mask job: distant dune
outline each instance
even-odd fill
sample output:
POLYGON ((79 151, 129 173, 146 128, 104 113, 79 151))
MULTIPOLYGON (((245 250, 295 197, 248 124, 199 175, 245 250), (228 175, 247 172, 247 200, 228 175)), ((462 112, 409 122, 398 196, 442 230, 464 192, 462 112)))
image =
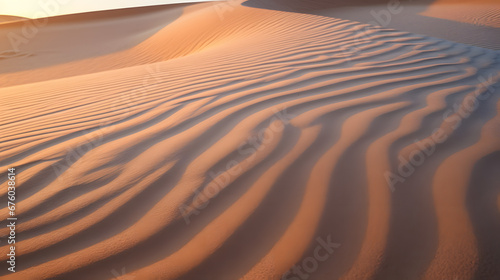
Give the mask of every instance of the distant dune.
POLYGON ((261 0, 250 0, 242 4, 246 6, 318 15, 351 20, 414 33, 492 49, 500 50, 500 36, 498 36, 499 4, 498 0, 369 0, 332 1, 326 0, 275 0, 271 1, 261 0))
POLYGON ((500 28, 500 6, 497 0, 436 0, 422 15, 467 23, 483 26, 487 26, 496 28, 500 28))
MULTIPOLYGON (((51 18, 28 42, 19 44, 17 53, 12 51, 13 47, 10 40, 0 40, 0 50, 6 50, 0 56, 10 59, 0 59, 0 86, 8 86, 98 72, 163 61, 197 52, 223 42, 237 34, 243 35, 250 32, 260 32, 251 25, 243 24, 230 30, 221 24, 220 16, 224 17, 234 9, 235 1, 230 1, 228 5, 220 7, 213 3, 164 5, 69 15, 51 18)), ((489 27, 485 28, 453 21, 433 22, 426 16, 420 16, 430 6, 424 1, 417 5, 401 4, 402 12, 391 16, 388 27, 400 30, 407 30, 435 37, 442 37, 493 49, 500 49, 500 37, 497 30, 489 27), (447 30, 461 30, 451 32, 447 30)), ((324 0, 276 0, 272 1, 256 0, 245 1, 242 5, 276 12, 289 11, 299 13, 316 14, 335 18, 340 17, 365 23, 384 23, 384 10, 387 14, 387 5, 381 5, 381 0, 368 1, 369 6, 362 6, 362 1, 358 0, 337 4, 324 0), (373 16, 372 11, 382 16, 373 16)), ((7 34, 12 32, 22 36, 23 23, 15 23, 0 28, 0 37, 7 38, 7 34)))
POLYGON ((9 38, 9 33, 13 40, 0 40, 0 49, 11 56, 6 59, 0 60, 0 71, 4 73, 4 79, 0 80, 0 86, 4 86, 41 81, 65 77, 86 74, 154 62, 163 60, 161 52, 169 52, 164 46, 167 37, 148 48, 147 39, 163 29, 176 19, 181 16, 188 4, 180 4, 106 11, 60 16, 48 19, 46 24, 36 29, 35 34, 29 38, 24 37, 23 32, 26 23, 14 23, 0 28, 0 37, 9 38))
MULTIPOLYGON (((0 175, 2 201, 7 201, 7 168, 17 167, 17 273, 0 270, 0 279, 320 279, 500 279, 500 75, 500 52, 494 38, 481 37, 480 47, 438 38, 435 30, 469 25, 475 29, 448 29, 470 37, 469 30, 498 30, 494 20, 486 20, 489 8, 452 20, 440 18, 441 26, 421 27, 422 33, 409 32, 397 18, 389 28, 370 23, 365 10, 381 13, 380 2, 357 1, 343 7, 346 17, 341 19, 329 1, 311 0, 252 0, 151 7, 54 18, 16 52, 2 39, 3 56, 0 60, 0 175), (485 25, 462 19, 475 17, 485 25)), ((416 18, 435 7, 427 3, 405 10, 416 18)), ((2 36, 19 29, 19 23, 0 26, 2 36)), ((9 244, 1 242, 0 262, 6 263, 9 244)), ((0 219, 7 220, 10 210, 0 208, 0 219)), ((3 242, 10 233, 5 226, 0 230, 3 242)))
POLYGON ((14 16, 4 15, 0 15, 0 24, 2 24, 14 22, 27 20, 26 18, 14 16))

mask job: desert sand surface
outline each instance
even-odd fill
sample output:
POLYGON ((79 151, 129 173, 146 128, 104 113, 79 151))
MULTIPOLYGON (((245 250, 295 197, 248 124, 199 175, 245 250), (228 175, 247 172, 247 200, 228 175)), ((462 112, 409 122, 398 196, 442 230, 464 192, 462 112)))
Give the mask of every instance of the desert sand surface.
POLYGON ((438 0, 429 7, 423 14, 428 16, 446 19, 478 25, 500 28, 500 9, 499 2, 495 0, 478 0, 473 2, 469 0, 438 0), (475 5, 471 5, 472 2, 475 5))
POLYGON ((13 22, 27 20, 27 18, 15 16, 5 15, 0 15, 0 24, 11 23, 13 22))
MULTIPOLYGON (((343 1, 299 0, 248 0, 146 7, 47 18, 47 22, 15 50, 10 41, 2 39, 0 63, 0 220, 8 221, 7 169, 16 167, 16 273, 7 270, 9 227, 1 226, 0 279, 294 279, 500 279, 500 57, 497 20, 498 14, 471 1, 452 3, 473 7, 470 14, 431 14, 450 1, 427 1, 402 7, 413 24, 394 15, 387 25, 373 23, 370 12, 390 8, 382 1, 343 1)), ((1 38, 20 33, 26 21, 0 25, 1 38)))
POLYGON ((499 50, 500 46, 500 38, 498 34, 499 20, 499 2, 495 0, 371 0, 330 1, 326 0, 312 0, 308 1, 296 0, 275 0, 271 1, 261 0, 249 0, 245 5, 301 13, 307 13, 351 20, 374 25, 426 35, 461 43, 499 50))

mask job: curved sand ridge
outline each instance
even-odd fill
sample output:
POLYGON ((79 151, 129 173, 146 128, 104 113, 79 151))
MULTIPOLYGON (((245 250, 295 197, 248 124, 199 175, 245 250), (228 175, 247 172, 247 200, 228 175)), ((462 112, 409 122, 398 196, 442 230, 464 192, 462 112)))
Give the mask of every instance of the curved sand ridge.
MULTIPOLYGON (((111 279, 123 273, 132 279, 279 279, 286 271, 289 280, 304 274, 311 279, 477 279, 493 279, 500 276, 498 250, 486 254, 481 229, 473 218, 474 205, 491 204, 485 217, 499 216, 499 202, 492 199, 470 202, 467 197, 472 190, 483 187, 474 181, 474 171, 487 157, 497 161, 500 150, 500 53, 409 33, 378 28, 346 20, 245 7, 233 3, 229 6, 202 5, 166 27, 185 40, 171 47, 154 43, 156 34, 134 49, 154 48, 168 57, 167 61, 27 84, 0 88, 2 112, 7 112, 0 122, 0 164, 3 179, 7 167, 17 167, 18 271, 13 275, 1 270, 1 279, 111 279), (318 246, 329 241, 335 245, 321 251, 322 258, 312 270, 305 260, 315 259, 318 246), (194 28, 204 21, 209 28, 194 28), (302 272, 289 271, 296 264, 302 272)), ((493 176, 487 177, 485 185, 494 197, 500 197, 493 176)), ((4 221, 8 216, 8 208, 2 208, 0 216, 4 221)), ((3 180, 0 192, 5 199, 7 187, 3 180)), ((9 232, 3 227, 0 234, 5 237, 9 232)), ((2 253, 9 247, 3 243, 2 253)))

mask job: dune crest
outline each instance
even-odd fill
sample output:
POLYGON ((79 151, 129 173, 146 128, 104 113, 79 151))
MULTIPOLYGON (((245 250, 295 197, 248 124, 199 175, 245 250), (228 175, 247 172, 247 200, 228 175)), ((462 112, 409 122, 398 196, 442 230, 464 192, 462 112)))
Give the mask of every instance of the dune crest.
POLYGON ((0 15, 0 24, 4 24, 16 22, 21 21, 27 20, 27 18, 15 16, 5 15, 0 15))
POLYGON ((437 0, 425 11, 421 15, 439 18, 489 27, 500 28, 500 2, 493 0, 478 0, 474 1, 470 0, 437 0))

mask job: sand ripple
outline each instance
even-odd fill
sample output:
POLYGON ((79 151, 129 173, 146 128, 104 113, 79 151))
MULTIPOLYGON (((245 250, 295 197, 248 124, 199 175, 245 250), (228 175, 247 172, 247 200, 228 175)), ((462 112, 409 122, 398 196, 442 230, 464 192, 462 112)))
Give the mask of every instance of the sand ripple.
MULTIPOLYGON (((18 169, 18 273, 9 275, 2 270, 2 279, 109 279, 124 271, 137 279, 276 279, 314 253, 318 237, 329 237, 340 246, 310 274, 311 279, 492 279, 499 276, 500 251, 485 256, 481 243, 483 236, 471 213, 482 202, 466 200, 472 189, 488 186, 490 210, 485 215, 499 216, 500 191, 492 176, 483 184, 476 184, 474 172, 482 161, 489 158, 498 165, 500 146, 500 52, 332 18, 243 7, 239 5, 221 16, 211 5, 196 12, 214 22, 222 20, 224 26, 196 37, 182 55, 167 54, 166 61, 0 89, 1 110, 6 113, 0 120, 1 201, 6 201, 6 168, 14 166, 18 169)), ((1 220, 8 218, 7 208, 0 209, 1 220)), ((7 254, 0 254, 0 261, 6 262, 7 254)), ((9 232, 3 227, 0 234, 5 237, 9 232)), ((8 249, 2 242, 2 253, 8 249)))

